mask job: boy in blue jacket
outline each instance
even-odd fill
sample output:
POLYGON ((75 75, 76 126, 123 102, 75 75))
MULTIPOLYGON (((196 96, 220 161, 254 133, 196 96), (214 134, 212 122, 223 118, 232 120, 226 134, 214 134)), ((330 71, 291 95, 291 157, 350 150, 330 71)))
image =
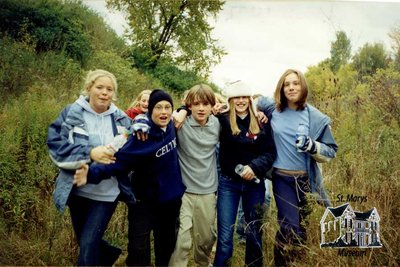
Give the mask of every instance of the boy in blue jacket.
POLYGON ((75 173, 74 184, 96 183, 101 179, 114 175, 122 176, 134 170, 131 182, 136 198, 137 204, 128 204, 129 233, 128 256, 125 263, 129 266, 151 266, 151 256, 150 233, 154 231, 155 266, 167 266, 175 245, 177 228, 182 196, 185 190, 179 167, 177 151, 176 133, 171 119, 173 107, 172 97, 163 90, 156 89, 150 95, 147 115, 151 126, 148 138, 145 142, 138 140, 131 135, 125 145, 115 154, 116 162, 110 165, 92 164, 89 169, 86 165, 75 173))

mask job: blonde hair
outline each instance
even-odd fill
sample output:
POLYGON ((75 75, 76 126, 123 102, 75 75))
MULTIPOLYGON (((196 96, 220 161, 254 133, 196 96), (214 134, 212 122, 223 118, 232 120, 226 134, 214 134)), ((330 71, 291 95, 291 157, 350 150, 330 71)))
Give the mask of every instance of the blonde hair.
POLYGON ((225 97, 224 97, 219 93, 213 93, 215 94, 216 102, 217 103, 227 103, 227 101, 225 97))
POLYGON ((140 105, 140 101, 143 95, 146 94, 150 95, 151 94, 151 90, 147 89, 143 90, 137 95, 137 96, 134 100, 129 107, 129 108, 138 107, 140 105))
POLYGON ((276 105, 276 109, 280 112, 282 112, 288 105, 287 99, 284 93, 284 83, 287 76, 293 73, 297 75, 300 81, 301 88, 301 92, 300 99, 295 103, 297 106, 296 110, 302 110, 305 108, 305 104, 307 99, 308 91, 308 87, 304 74, 300 71, 293 69, 288 69, 283 73, 278 82, 274 95, 276 105))
POLYGON ((112 98, 113 102, 117 100, 117 91, 118 87, 117 83, 116 78, 113 74, 107 71, 101 69, 97 69, 93 71, 88 71, 87 75, 84 81, 83 90, 82 88, 81 94, 84 96, 88 96, 88 91, 93 85, 98 78, 103 77, 107 77, 110 79, 114 89, 114 94, 112 98))
POLYGON ((212 106, 214 106, 216 102, 216 100, 214 92, 213 92, 211 87, 205 84, 200 84, 193 86, 188 92, 185 99, 185 104, 189 107, 191 106, 197 101, 204 103, 208 103, 212 106))
MULTIPOLYGON (((233 98, 230 98, 228 102, 229 108, 229 118, 231 130, 233 135, 237 135, 241 132, 237 124, 236 112, 234 103, 233 102, 233 98)), ((248 96, 249 100, 248 110, 250 118, 249 131, 252 134, 256 135, 260 133, 260 127, 254 112, 252 108, 251 98, 249 97, 248 96)))

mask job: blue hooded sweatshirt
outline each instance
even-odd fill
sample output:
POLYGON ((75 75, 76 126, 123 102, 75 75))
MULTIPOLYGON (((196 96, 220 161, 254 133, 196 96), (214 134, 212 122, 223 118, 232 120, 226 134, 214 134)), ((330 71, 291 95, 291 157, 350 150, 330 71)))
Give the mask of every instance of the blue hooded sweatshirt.
POLYGON ((132 185, 135 196, 138 201, 144 201, 156 203, 163 203, 175 200, 181 198, 186 189, 182 181, 178 160, 176 135, 174 126, 172 122, 169 123, 165 131, 148 119, 151 127, 147 141, 137 140, 136 136, 130 135, 125 145, 115 154, 116 160, 114 164, 107 165, 101 164, 92 164, 89 169, 88 176, 88 183, 97 183, 99 179, 103 179, 115 175, 123 178, 129 172, 134 171, 130 181, 132 185))

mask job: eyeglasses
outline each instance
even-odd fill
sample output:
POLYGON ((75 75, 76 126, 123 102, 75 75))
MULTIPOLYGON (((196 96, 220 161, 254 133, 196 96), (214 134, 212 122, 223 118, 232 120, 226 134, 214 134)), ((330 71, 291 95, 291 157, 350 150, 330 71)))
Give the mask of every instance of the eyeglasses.
POLYGON ((166 111, 170 111, 172 110, 172 106, 171 105, 167 105, 163 106, 164 105, 158 105, 154 106, 154 109, 159 112, 161 112, 164 108, 166 111))

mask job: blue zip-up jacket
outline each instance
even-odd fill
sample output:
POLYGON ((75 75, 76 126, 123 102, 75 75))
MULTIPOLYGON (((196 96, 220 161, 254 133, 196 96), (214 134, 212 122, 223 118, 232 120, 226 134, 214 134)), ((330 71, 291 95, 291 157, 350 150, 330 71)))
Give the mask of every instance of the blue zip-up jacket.
MULTIPOLYGON (((311 105, 307 103, 309 114, 309 126, 310 124, 309 134, 310 138, 315 142, 317 150, 316 154, 311 154, 307 153, 307 171, 311 188, 311 192, 319 194, 319 200, 325 207, 331 206, 331 203, 324 187, 323 183, 321 163, 327 162, 336 156, 336 154, 338 147, 334 139, 330 129, 330 118, 311 105)), ((265 97, 260 97, 257 104, 258 109, 262 111, 271 119, 272 113, 275 109, 275 103, 271 98, 265 97)))
POLYGON ((149 123, 151 127, 147 140, 143 141, 137 140, 136 136, 131 135, 124 146, 115 154, 117 161, 113 164, 108 165, 100 164, 92 164, 89 169, 88 178, 88 183, 96 183, 99 179, 103 179, 113 175, 124 175, 133 170, 134 171, 131 183, 137 200, 155 203, 163 203, 182 198, 186 188, 183 183, 178 161, 176 134, 172 121, 168 125, 165 132, 149 119, 149 123))
MULTIPOLYGON (((64 109, 56 120, 49 126, 47 143, 50 157, 60 170, 56 182, 55 189, 53 193, 53 199, 56 207, 60 212, 64 211, 69 196, 73 187, 73 177, 76 169, 80 168, 83 164, 91 162, 90 156, 90 152, 93 147, 89 145, 89 137, 87 128, 83 116, 84 108, 75 102, 64 109)), ((111 115, 113 119, 113 127, 114 135, 124 133, 125 129, 130 129, 131 121, 129 117, 122 111, 115 107, 115 111, 111 115)), ((120 186, 121 193, 125 189, 120 186)))

